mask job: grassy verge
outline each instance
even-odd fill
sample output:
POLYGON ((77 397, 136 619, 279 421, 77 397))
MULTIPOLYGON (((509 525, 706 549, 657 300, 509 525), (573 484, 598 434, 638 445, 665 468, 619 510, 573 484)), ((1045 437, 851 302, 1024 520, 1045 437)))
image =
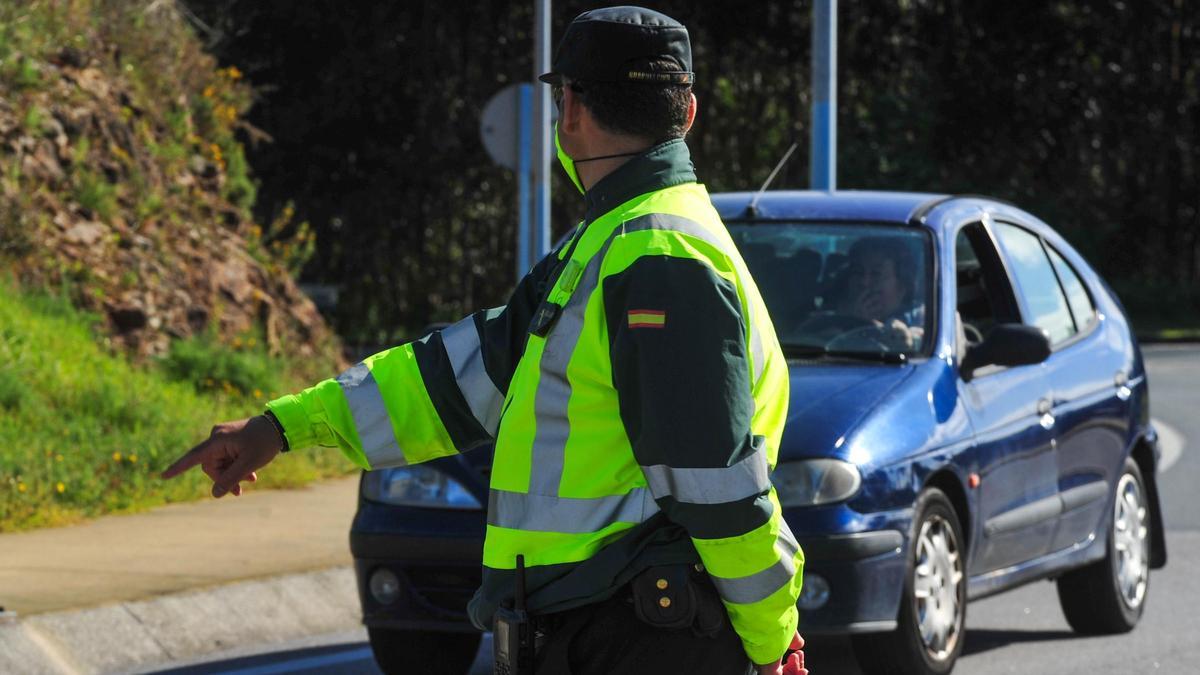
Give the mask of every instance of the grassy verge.
MULTIPOLYGON (((300 385, 287 376, 288 366, 257 351, 251 337, 241 352, 215 346, 201 339, 181 343, 165 360, 146 366, 135 366, 121 356, 107 353, 97 342, 91 327, 95 319, 74 309, 65 300, 16 290, 11 283, 0 282, 0 532, 66 524, 101 514, 141 510, 165 503, 198 499, 207 494, 207 479, 199 471, 167 483, 156 477, 163 468, 203 437, 214 422, 256 414, 269 397, 300 385)), ((261 472, 259 487, 291 487, 354 470, 336 451, 294 453, 261 472)))
POLYGON ((1200 327, 1180 328, 1166 328, 1150 330, 1138 332, 1139 339, 1143 342, 1200 342, 1200 327))

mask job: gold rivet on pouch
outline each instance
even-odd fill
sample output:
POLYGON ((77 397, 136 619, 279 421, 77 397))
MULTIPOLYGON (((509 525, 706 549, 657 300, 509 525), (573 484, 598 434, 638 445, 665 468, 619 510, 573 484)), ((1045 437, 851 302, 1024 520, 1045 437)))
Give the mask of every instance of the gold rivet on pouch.
POLYGON ((671 601, 669 597, 664 597, 659 598, 659 605, 663 608, 667 608, 671 606, 671 601))
POLYGON ((661 590, 667 589, 669 584, 668 584, 667 580, 659 578, 656 583, 656 587, 661 590))

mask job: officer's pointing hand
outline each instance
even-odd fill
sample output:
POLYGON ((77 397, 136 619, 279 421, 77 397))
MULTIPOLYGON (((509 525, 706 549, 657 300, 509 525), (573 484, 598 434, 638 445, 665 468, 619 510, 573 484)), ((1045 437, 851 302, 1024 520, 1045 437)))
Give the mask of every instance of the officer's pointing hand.
POLYGON ((218 424, 213 428, 209 438, 197 445, 166 469, 161 476, 165 479, 170 479, 197 465, 213 480, 212 496, 218 498, 230 493, 239 496, 242 491, 240 481, 254 482, 257 478, 255 471, 272 461, 283 447, 282 439, 272 423, 262 416, 218 424))

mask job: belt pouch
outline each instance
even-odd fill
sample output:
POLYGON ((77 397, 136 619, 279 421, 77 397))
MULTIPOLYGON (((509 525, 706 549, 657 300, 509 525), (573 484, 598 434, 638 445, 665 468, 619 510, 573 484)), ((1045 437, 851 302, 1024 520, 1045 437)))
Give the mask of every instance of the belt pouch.
POLYGON ((679 629, 691 627, 696 616, 697 603, 696 592, 689 578, 690 565, 669 565, 649 568, 635 577, 631 584, 631 591, 636 615, 643 622, 653 627, 667 629, 679 629))

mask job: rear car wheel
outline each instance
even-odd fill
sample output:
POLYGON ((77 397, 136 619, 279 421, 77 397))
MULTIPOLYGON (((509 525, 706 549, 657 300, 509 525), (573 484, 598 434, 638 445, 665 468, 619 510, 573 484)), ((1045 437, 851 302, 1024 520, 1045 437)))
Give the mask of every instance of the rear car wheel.
POLYGON ((405 675, 419 673, 423 675, 466 675, 475 658, 482 636, 477 633, 456 633, 368 628, 369 641, 376 661, 381 671, 387 675, 405 675))
POLYGON ((894 632, 851 636, 854 652, 864 673, 868 675, 944 675, 951 671, 961 651, 964 637, 966 598, 966 584, 963 536, 959 520, 949 500, 941 490, 931 488, 921 493, 917 500, 906 574, 897 627, 894 632))
POLYGON ((1117 483, 1113 511, 1108 534, 1107 553, 1104 559, 1065 574, 1058 579, 1057 586, 1061 606, 1068 622, 1075 631, 1082 634, 1112 634, 1128 632, 1136 625, 1144 609, 1149 582, 1151 533, 1147 494, 1140 469, 1132 459, 1127 459, 1121 476, 1117 483))

